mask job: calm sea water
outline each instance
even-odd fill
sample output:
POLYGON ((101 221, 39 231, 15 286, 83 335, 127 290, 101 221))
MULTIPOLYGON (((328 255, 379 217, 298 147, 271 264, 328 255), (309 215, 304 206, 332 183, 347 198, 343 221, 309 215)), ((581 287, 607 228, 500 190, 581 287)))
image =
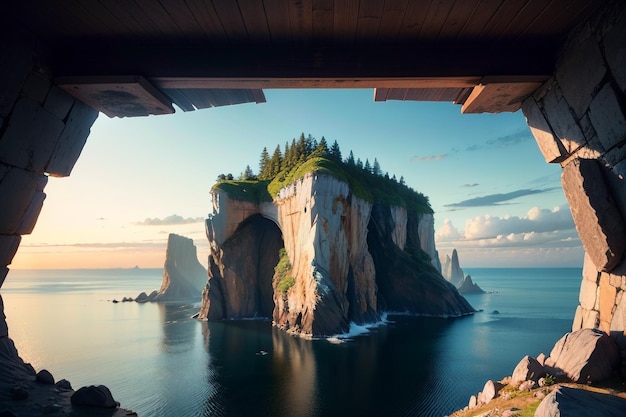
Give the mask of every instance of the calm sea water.
POLYGON ((75 388, 85 385, 106 384, 117 400, 144 416, 435 416, 440 417, 466 405, 469 397, 480 390, 487 379, 501 378, 510 374, 521 357, 549 351, 556 340, 570 328, 577 302, 581 268, 558 269, 466 269, 488 294, 466 296, 475 309, 485 310, 469 317, 454 319, 389 316, 385 325, 370 329, 366 334, 345 340, 301 340, 276 331, 268 321, 232 321, 208 324, 189 318, 198 310, 199 304, 160 304, 112 303, 108 301, 161 287, 161 269, 119 270, 11 271, 0 292, 4 300, 9 329, 22 357, 38 370, 45 367, 58 379, 68 378, 75 388))

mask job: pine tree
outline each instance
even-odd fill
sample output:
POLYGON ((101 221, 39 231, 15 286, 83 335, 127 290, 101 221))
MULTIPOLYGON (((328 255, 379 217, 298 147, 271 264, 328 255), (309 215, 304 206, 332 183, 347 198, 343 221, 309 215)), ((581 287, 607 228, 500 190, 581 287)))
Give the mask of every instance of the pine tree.
POLYGON ((254 179, 254 174, 252 170, 248 164, 242 175, 242 179, 245 180, 249 180, 254 179))
POLYGON ((329 154, 329 150, 327 144, 327 142, 324 136, 322 136, 317 146, 316 151, 317 152, 321 155, 324 156, 329 154))
POLYGON ((381 175, 381 169, 378 161, 377 160, 375 157, 374 162, 372 169, 372 173, 375 175, 381 175))
POLYGON ((399 182, 400 185, 405 185, 405 181, 403 176, 401 176, 399 182))
POLYGON ((357 168, 362 169, 363 169, 363 164, 361 160, 359 159, 361 158, 357 158, 356 164, 355 164, 357 168))
POLYGON ((356 164, 353 152, 351 149, 348 157, 346 160, 346 164, 349 166, 355 166, 356 164))
POLYGON ((342 157, 339 145, 337 141, 335 140, 332 145, 329 151, 329 155, 339 161, 341 161, 342 157))
POLYGON ((261 157, 259 165, 259 178, 262 179, 267 179, 268 175, 267 174, 270 158, 269 159, 269 154, 266 147, 264 147, 262 153, 261 152, 261 157))
POLYGON ((282 164, 283 158, 281 154, 280 145, 277 145, 273 154, 270 160, 269 178, 271 178, 275 176, 280 172, 282 164))
POLYGON ((306 143, 306 139, 303 132, 301 135, 296 145, 296 161, 301 161, 305 159, 306 155, 307 146, 306 143))
POLYGON ((367 158, 364 166, 364 168, 365 170, 370 173, 372 172, 370 164, 368 159, 367 158))

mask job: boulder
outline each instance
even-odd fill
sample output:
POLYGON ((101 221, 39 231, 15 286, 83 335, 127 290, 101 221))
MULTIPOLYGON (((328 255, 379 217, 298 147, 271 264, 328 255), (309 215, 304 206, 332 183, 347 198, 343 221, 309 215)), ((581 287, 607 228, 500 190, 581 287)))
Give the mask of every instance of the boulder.
POLYGON ((599 417, 624 417, 626 414, 626 399, 606 394, 568 387, 561 386, 550 393, 542 400, 535 412, 534 417, 541 417, 580 416, 599 417))
POLYGON ((519 391, 529 391, 537 387, 537 383, 535 381, 531 380, 528 380, 521 383, 518 388, 519 391))
POLYGON ((532 357, 527 355, 521 360, 515 368, 512 375, 512 382, 521 382, 529 380, 538 381, 545 373, 544 366, 532 357))
POLYGON ((71 383, 67 380, 65 379, 63 379, 56 382, 55 387, 56 385, 57 389, 64 391, 71 391, 72 389, 71 383))
POLYGON ((477 405, 477 397, 474 395, 472 395, 469 400, 468 407, 470 409, 475 408, 477 405))
POLYGON ((40 383, 50 385, 54 385, 55 383, 54 378, 48 370, 44 369, 40 371, 39 371, 36 376, 36 381, 40 383))
POLYGON ((596 329, 589 329, 585 328, 574 332, 568 333, 557 342, 546 360, 546 372, 553 374, 563 374, 573 381, 580 383, 596 383, 609 378, 618 367, 620 362, 619 350, 614 340, 606 334, 596 329))
POLYGON ((497 396, 499 391, 502 387, 502 385, 498 383, 491 380, 488 380, 485 384, 482 392, 483 394, 483 402, 488 403, 497 396))
POLYGON ((105 385, 93 386, 82 387, 71 396, 71 403, 74 405, 107 408, 119 407, 119 403, 115 401, 109 389, 105 385))

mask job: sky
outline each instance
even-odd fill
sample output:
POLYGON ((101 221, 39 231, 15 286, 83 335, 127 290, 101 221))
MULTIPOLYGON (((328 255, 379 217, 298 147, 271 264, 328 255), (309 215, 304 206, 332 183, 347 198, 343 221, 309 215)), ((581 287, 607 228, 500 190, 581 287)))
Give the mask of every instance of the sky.
POLYGON ((373 90, 310 90, 265 90, 267 103, 237 105, 187 112, 178 109, 173 115, 112 119, 100 114, 70 177, 50 179, 45 190, 47 197, 33 234, 25 236, 10 268, 159 268, 164 264, 168 233, 177 233, 194 239, 200 262, 207 266, 208 247, 203 221, 211 209, 210 189, 220 173, 238 175, 249 165, 256 173, 264 145, 271 151, 303 133, 332 142, 336 139, 344 156, 352 149, 356 158, 378 160, 383 172, 404 177, 407 184, 428 196, 435 213, 436 244, 441 257, 457 249, 462 267, 581 267, 584 253, 560 184, 560 166, 546 164, 519 110, 515 113, 464 115, 455 104, 401 101, 373 102, 373 90))

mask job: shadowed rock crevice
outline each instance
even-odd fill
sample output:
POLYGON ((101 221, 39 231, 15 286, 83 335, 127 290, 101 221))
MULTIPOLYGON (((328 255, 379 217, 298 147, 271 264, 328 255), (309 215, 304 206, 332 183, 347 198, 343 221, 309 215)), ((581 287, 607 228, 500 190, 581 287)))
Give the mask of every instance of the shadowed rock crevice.
POLYGON ((203 308, 199 317, 213 320, 259 317, 271 318, 274 307, 272 283, 275 268, 279 258, 279 251, 283 246, 280 229, 271 221, 256 213, 242 222, 230 238, 225 241, 219 251, 213 252, 209 258, 209 280, 203 293, 203 308))

